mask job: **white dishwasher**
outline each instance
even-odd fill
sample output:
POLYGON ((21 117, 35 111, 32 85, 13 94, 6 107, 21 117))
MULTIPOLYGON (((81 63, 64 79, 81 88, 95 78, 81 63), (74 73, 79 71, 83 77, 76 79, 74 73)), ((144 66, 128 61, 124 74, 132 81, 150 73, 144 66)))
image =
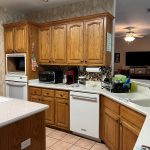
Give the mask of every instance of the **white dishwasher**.
POLYGON ((70 94, 70 130, 74 132, 82 134, 88 136, 96 138, 100 139, 99 138, 99 121, 100 105, 99 94, 95 94, 79 92, 75 92, 71 91, 70 94))

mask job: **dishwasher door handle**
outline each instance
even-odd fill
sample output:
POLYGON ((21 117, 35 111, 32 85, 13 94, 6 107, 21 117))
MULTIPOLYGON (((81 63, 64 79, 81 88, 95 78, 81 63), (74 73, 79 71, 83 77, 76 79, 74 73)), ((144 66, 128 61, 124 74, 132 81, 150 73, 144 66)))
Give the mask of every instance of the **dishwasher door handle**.
POLYGON ((97 98, 93 98, 82 96, 71 95, 73 99, 80 100, 90 101, 93 102, 97 102, 97 98))

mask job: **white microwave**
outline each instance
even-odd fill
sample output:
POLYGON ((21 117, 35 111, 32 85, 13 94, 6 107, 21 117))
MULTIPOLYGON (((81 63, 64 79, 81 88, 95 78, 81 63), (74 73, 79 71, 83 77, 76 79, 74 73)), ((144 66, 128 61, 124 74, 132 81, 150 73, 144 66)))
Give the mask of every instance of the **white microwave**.
POLYGON ((11 54, 6 54, 6 74, 13 74, 22 75, 26 75, 26 54, 24 53, 15 53, 11 54))

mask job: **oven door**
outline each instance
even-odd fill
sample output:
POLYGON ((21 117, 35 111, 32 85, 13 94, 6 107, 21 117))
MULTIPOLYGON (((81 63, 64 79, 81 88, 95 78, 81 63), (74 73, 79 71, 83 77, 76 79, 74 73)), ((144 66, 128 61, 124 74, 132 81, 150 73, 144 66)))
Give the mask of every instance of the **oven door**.
POLYGON ((6 83, 6 97, 14 98, 23 100, 27 100, 27 83, 25 82, 21 82, 9 81, 4 82, 6 83))

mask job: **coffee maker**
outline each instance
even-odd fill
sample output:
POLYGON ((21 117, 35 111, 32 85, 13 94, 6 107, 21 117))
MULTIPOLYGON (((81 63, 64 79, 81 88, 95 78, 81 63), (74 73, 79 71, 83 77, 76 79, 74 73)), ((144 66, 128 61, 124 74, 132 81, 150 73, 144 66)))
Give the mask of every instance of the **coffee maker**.
POLYGON ((66 84, 71 84, 75 83, 75 74, 73 69, 69 70, 68 69, 65 73, 67 81, 66 84))

